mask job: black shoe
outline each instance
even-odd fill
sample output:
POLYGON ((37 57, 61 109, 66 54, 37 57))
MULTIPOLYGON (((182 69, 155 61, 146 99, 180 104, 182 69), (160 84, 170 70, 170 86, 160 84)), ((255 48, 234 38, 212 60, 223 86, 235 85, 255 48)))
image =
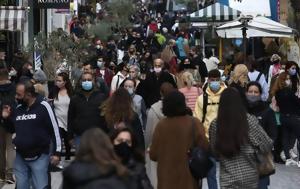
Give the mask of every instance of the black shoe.
POLYGON ((285 164, 285 161, 284 161, 279 157, 275 158, 274 157, 274 162, 280 164, 285 164))

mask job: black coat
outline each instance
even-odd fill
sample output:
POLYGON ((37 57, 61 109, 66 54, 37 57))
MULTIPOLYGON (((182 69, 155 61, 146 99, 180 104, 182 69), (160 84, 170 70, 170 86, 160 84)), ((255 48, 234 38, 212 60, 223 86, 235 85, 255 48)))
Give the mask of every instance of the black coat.
POLYGON ((275 99, 276 97, 277 104, 280 110, 280 113, 284 115, 290 114, 291 115, 300 115, 300 99, 296 96, 294 91, 290 88, 284 88, 276 92, 275 99))
POLYGON ((136 93, 142 96, 145 102, 147 108, 150 108, 152 104, 156 103, 157 101, 161 99, 160 90, 161 85, 165 82, 169 82, 170 83, 176 88, 177 88, 177 86, 173 77, 168 72, 162 71, 160 75, 158 76, 153 72, 147 74, 146 79, 141 81, 137 88, 136 93))
POLYGON ((275 141, 276 140, 278 131, 277 124, 276 120, 275 113, 268 105, 268 104, 262 101, 258 101, 260 102, 252 103, 248 103, 248 113, 252 114, 252 115, 256 116, 264 130, 273 141, 275 141))
POLYGON ((103 131, 108 132, 104 117, 100 115, 100 111, 101 113, 100 107, 105 100, 105 95, 102 93, 98 91, 93 91, 89 98, 86 98, 83 93, 78 93, 71 98, 69 106, 68 117, 68 127, 69 137, 71 137, 72 138, 74 134, 80 136, 87 130, 91 128, 98 127, 102 129, 103 131))
POLYGON ((101 173, 99 168, 96 164, 92 163, 88 163, 76 161, 75 160, 72 164, 63 171, 63 189, 118 189, 130 189, 128 184, 124 178, 124 180, 121 178, 117 176, 116 171, 112 168, 109 172, 105 174, 101 173))

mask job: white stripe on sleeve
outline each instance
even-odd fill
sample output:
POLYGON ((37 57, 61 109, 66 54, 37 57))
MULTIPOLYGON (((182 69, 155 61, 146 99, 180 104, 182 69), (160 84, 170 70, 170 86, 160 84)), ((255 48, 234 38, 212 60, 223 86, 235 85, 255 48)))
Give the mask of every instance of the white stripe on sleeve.
POLYGON ((61 152, 62 148, 61 140, 59 130, 59 128, 56 120, 52 109, 50 105, 47 102, 43 101, 40 103, 45 106, 48 112, 48 114, 52 123, 52 124, 54 131, 56 142, 56 150, 57 152, 61 152))

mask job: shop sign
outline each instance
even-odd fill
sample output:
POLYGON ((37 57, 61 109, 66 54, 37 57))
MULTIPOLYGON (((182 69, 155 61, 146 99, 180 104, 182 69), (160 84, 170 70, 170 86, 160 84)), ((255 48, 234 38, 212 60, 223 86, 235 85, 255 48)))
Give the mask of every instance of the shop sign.
POLYGON ((34 0, 35 4, 33 5, 37 8, 46 9, 54 9, 52 8, 59 9, 69 9, 71 0, 34 0))

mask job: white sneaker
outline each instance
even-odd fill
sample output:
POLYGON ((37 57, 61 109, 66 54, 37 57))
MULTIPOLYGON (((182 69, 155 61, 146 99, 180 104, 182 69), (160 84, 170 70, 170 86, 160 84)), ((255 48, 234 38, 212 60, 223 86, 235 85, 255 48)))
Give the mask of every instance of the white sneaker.
POLYGON ((289 152, 291 157, 291 158, 296 159, 298 156, 293 150, 292 148, 289 152))
POLYGON ((284 161, 286 161, 286 157, 283 151, 280 153, 281 160, 282 159, 284 161))
POLYGON ((285 163, 286 166, 293 166, 297 165, 298 167, 298 164, 295 160, 291 159, 287 159, 285 163))
POLYGON ((298 168, 300 168, 300 161, 298 161, 297 164, 298 168))

